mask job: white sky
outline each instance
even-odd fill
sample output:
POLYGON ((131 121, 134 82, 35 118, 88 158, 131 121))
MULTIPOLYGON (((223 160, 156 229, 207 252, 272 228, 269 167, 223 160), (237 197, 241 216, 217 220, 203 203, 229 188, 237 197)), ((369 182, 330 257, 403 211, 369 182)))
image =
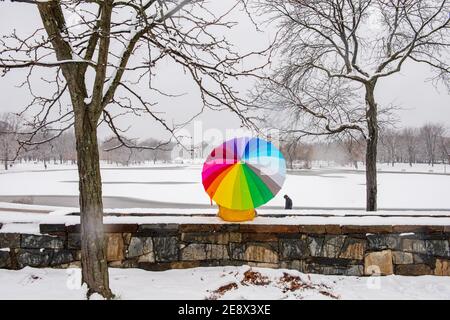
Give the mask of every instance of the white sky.
MULTIPOLYGON (((431 83, 424 81, 431 76, 428 66, 413 64, 405 66, 401 74, 380 81, 376 94, 379 104, 394 103, 403 109, 397 112, 400 120, 399 127, 408 126, 419 126, 427 122, 443 122, 450 128, 450 98, 445 88, 441 87, 436 90, 431 83)), ((182 98, 170 99, 161 97, 157 99, 158 104, 156 111, 165 112, 169 123, 174 122, 181 122, 187 119, 202 107, 197 90, 191 81, 181 73, 179 68, 166 64, 157 69, 158 77, 158 87, 166 91, 176 93, 187 93, 182 98)), ((0 34, 5 34, 15 29, 21 34, 25 35, 41 25, 37 10, 35 5, 0 2, 0 34)), ((262 25, 263 32, 257 32, 245 14, 237 11, 233 16, 232 20, 240 22, 226 35, 241 53, 261 49, 267 45, 274 34, 274 30, 262 25)), ((23 80, 24 73, 14 71, 4 78, 0 78, 0 112, 19 110, 31 100, 26 88, 19 89, 14 86, 23 80)), ((199 119, 203 121, 203 129, 217 129, 221 131, 239 128, 240 122, 231 112, 206 111, 199 119)), ((156 123, 141 118, 123 119, 122 123, 133 123, 130 135, 144 138, 161 136, 165 133, 156 123)), ((232 2, 216 0, 208 3, 213 9, 221 11, 229 6, 232 2)), ((252 84, 251 80, 241 82, 238 89, 245 92, 252 84)), ((104 135, 108 132, 102 128, 100 135, 104 135)))

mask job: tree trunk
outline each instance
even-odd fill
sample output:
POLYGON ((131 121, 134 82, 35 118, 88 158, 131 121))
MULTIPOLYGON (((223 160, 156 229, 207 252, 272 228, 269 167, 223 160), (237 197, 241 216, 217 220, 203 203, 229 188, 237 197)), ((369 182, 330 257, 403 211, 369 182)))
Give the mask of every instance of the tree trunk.
POLYGON ((76 135, 77 163, 79 175, 79 193, 81 236, 81 251, 82 277, 83 283, 87 284, 89 289, 88 296, 97 293, 108 299, 114 298, 109 286, 108 270, 103 223, 103 214, 102 191, 97 134, 97 124, 96 117, 86 110, 82 118, 77 118, 75 127, 76 135))
POLYGON ((377 154, 378 134, 377 113, 377 105, 375 101, 374 95, 375 83, 366 84, 366 114, 368 129, 368 133, 366 151, 366 211, 377 211, 377 154))
POLYGON ((4 164, 4 169, 7 170, 8 170, 8 163, 5 157, 4 164))

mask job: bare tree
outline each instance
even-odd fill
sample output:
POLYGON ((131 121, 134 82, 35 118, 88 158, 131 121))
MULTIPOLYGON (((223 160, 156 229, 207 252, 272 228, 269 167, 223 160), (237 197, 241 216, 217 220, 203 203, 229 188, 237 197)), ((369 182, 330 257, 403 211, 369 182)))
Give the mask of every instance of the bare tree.
POLYGON ((20 119, 16 116, 10 113, 5 113, 0 116, 0 158, 4 165, 4 169, 8 171, 9 163, 16 158, 19 147, 17 140, 18 140, 18 136, 17 132, 20 125, 20 119))
POLYGON ((412 164, 416 162, 417 154, 418 134, 416 129, 412 128, 406 128, 402 130, 401 135, 404 149, 406 150, 407 157, 409 165, 412 166, 412 164))
POLYGON ((399 145, 399 134, 395 130, 389 129, 385 129, 380 132, 380 136, 381 144, 385 149, 386 150, 387 162, 390 162, 392 166, 394 166, 396 161, 397 161, 399 145))
POLYGON ((76 159, 75 137, 73 131, 67 131, 62 134, 57 138, 49 142, 52 144, 54 152, 54 160, 58 159, 61 164, 68 161, 75 161, 76 159))
MULTIPOLYGON (((88 285, 88 296, 96 292, 106 298, 113 298, 109 285, 103 226, 103 209, 97 128, 99 124, 107 124, 116 136, 118 143, 115 148, 125 147, 136 148, 123 139, 123 133, 127 129, 118 127, 117 118, 123 114, 147 116, 172 134, 176 128, 154 111, 154 104, 147 99, 149 90, 155 94, 165 94, 154 84, 154 76, 159 70, 158 65, 170 62, 178 64, 197 86, 203 103, 202 108, 224 109, 228 108, 240 117, 244 123, 248 120, 240 113, 247 104, 231 86, 241 77, 254 75, 257 68, 253 63, 244 64, 244 60, 266 52, 258 52, 239 55, 224 37, 216 34, 219 27, 230 28, 235 24, 226 20, 230 11, 245 2, 237 1, 230 3, 230 10, 218 16, 209 10, 205 1, 195 0, 164 1, 144 0, 117 1, 113 0, 52 0, 48 1, 16 0, 36 6, 44 28, 37 27, 34 33, 22 37, 16 31, 2 37, 0 41, 0 67, 5 73, 20 68, 28 68, 29 72, 25 84, 30 90, 33 100, 25 110, 38 109, 32 121, 36 129, 51 125, 59 131, 53 138, 74 126, 79 177, 80 203, 82 281, 88 285), (50 96, 42 96, 32 90, 36 77, 33 72, 44 68, 52 75, 43 78, 46 84, 54 86, 50 96), (137 84, 146 80, 148 87, 144 92, 140 91, 137 84), (75 17, 75 23, 66 21, 67 16, 75 17), (250 68, 243 69, 243 64, 250 68)), ((47 141, 33 141, 34 132, 28 132, 28 139, 21 142, 22 147, 47 141)))
POLYGON ((299 160, 297 158, 297 148, 299 144, 300 140, 295 137, 289 136, 288 137, 284 137, 281 139, 280 150, 283 154, 283 155, 287 156, 287 165, 290 169, 294 169, 294 164, 295 160, 299 160))
POLYGON ((442 143, 443 136, 445 132, 445 127, 441 124, 432 124, 430 123, 423 126, 420 130, 420 134, 421 138, 428 161, 428 165, 429 164, 433 166, 436 162, 436 159, 439 153, 442 143))
POLYGON ((122 164, 120 165, 128 166, 132 160, 134 154, 137 150, 136 149, 127 147, 128 146, 136 146, 136 139, 130 139, 126 137, 121 137, 122 143, 114 134, 104 140, 101 146, 100 159, 105 160, 109 163, 122 164), (127 146, 123 145, 126 144, 127 146))
POLYGON ((363 142, 361 139, 357 139, 357 138, 350 134, 343 134, 338 140, 342 146, 346 153, 347 159, 347 161, 351 163, 355 168, 356 169, 358 169, 358 163, 359 161, 363 161, 364 157, 363 142))
POLYGON ((302 134, 333 134, 348 130, 360 132, 366 140, 366 207, 369 212, 377 209, 377 174, 376 166, 378 137, 382 108, 377 102, 376 88, 381 81, 403 70, 406 62, 427 64, 436 72, 436 81, 442 80, 449 86, 448 48, 450 44, 449 19, 450 3, 445 0, 317 0, 313 1, 297 0, 255 0, 259 13, 270 15, 269 22, 276 22, 279 30, 276 43, 281 62, 276 66, 273 74, 260 84, 258 95, 262 105, 286 107, 293 118, 298 132, 302 134), (321 130, 310 131, 310 127, 321 130))
MULTIPOLYGON (((144 162, 149 160, 153 161, 154 165, 157 161, 161 160, 166 161, 171 159, 171 152, 174 146, 173 142, 172 144, 167 145, 162 148, 156 148, 152 150, 141 150, 139 156, 143 158, 144 162)), ((156 139, 151 138, 139 143, 148 146, 156 146, 161 145, 162 141, 156 139)))

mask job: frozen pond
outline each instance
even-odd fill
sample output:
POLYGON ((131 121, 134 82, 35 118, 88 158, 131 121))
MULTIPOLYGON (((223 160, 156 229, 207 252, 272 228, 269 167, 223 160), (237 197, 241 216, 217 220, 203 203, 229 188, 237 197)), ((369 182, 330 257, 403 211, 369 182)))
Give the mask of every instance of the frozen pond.
MULTIPOLYGON (((117 167, 104 165, 102 169, 103 192, 105 208, 211 208, 210 201, 203 188, 201 181, 201 165, 151 165, 132 167, 117 167)), ((289 171, 284 185, 280 193, 263 208, 282 208, 284 203, 283 194, 289 194, 294 201, 294 207, 304 209, 363 209, 365 205, 365 176, 363 171, 349 168, 314 168, 310 170, 289 171)), ((407 209, 426 210, 450 210, 450 176, 442 166, 429 167, 422 165, 414 166, 398 165, 394 167, 380 165, 379 179, 379 208, 387 210, 403 210, 407 209)), ((0 202, 11 202, 42 205, 78 207, 78 180, 76 166, 52 165, 46 170, 40 165, 18 165, 9 171, 0 171, 0 202)))

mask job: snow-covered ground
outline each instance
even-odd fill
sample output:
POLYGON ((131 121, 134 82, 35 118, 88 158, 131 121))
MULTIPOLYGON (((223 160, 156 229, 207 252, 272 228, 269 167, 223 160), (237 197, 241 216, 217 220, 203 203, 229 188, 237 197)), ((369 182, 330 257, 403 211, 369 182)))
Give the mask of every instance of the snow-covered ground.
MULTIPOLYGON (((165 203, 183 204, 206 206, 210 203, 201 183, 201 165, 150 165, 127 167, 102 165, 103 193, 104 197, 123 197, 132 200, 156 201, 165 203)), ((281 207, 284 203, 283 194, 289 194, 294 202, 294 207, 311 208, 365 208, 365 177, 363 171, 347 167, 325 168, 317 167, 310 170, 289 171, 284 186, 278 195, 265 206, 268 207, 281 207)), ((390 209, 450 209, 450 175, 444 165, 435 166, 398 164, 393 167, 387 164, 379 164, 379 208, 390 209)), ((42 165, 18 164, 8 171, 0 171, 0 196, 23 196, 26 202, 26 196, 40 195, 51 196, 74 196, 78 195, 77 172, 74 165, 50 165, 46 171, 42 165)), ((140 207, 138 202, 134 207, 140 207)))
MULTIPOLYGON (((199 268, 154 272, 135 269, 110 269, 110 285, 117 299, 187 299, 255 299, 389 299, 450 299, 450 277, 424 276, 415 277, 397 276, 375 277, 357 277, 329 276, 313 274, 307 275, 294 270, 243 267, 219 267, 199 268)), ((0 270, 0 300, 9 299, 85 299, 85 288, 80 286, 80 269, 37 269, 28 267, 18 271, 0 270)))

